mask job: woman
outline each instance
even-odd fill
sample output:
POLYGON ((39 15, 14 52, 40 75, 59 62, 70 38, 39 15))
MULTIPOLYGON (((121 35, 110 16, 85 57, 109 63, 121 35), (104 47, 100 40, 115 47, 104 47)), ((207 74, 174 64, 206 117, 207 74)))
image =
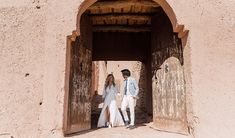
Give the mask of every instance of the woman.
POLYGON ((106 80, 103 93, 104 104, 99 118, 97 127, 103 127, 107 126, 110 128, 116 126, 120 126, 124 125, 124 123, 121 115, 118 109, 116 101, 116 95, 118 92, 117 88, 115 84, 114 77, 112 74, 109 74, 106 79, 106 80))

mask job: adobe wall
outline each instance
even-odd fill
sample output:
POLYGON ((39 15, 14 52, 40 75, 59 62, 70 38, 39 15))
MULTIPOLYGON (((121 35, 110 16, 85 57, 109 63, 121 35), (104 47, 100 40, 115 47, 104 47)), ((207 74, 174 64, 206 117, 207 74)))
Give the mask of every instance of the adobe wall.
MULTIPOLYGON (((0 134, 7 137, 12 136, 22 138, 28 137, 57 138, 63 137, 62 134, 64 83, 66 43, 66 36, 76 29, 76 21, 78 8, 82 1, 80 0, 56 0, 52 1, 40 0, 35 1, 31 0, 0 0, 0 40, 1 48, 0 61, 1 65, 0 70, 0 93, 1 91, 0 134)), ((235 67, 235 40, 234 36, 235 32, 235 2, 231 0, 224 1, 220 0, 167 0, 172 7, 179 24, 184 24, 186 29, 190 30, 188 40, 184 51, 185 69, 188 97, 193 100, 189 102, 192 107, 189 114, 194 113, 188 120, 193 120, 194 130, 196 138, 221 137, 234 137, 235 133, 233 130, 235 126, 235 110, 234 106, 235 102, 235 77, 234 73, 235 67)), ((166 0, 157 0, 161 2, 166 0)))
POLYGON ((188 94, 192 94, 193 107, 194 113, 189 119, 193 124, 195 137, 202 138, 214 137, 215 138, 226 137, 230 138, 235 136, 233 129, 235 125, 235 121, 233 117, 235 114, 235 108, 233 108, 235 97, 235 77, 234 73, 235 67, 235 39, 234 35, 235 31, 235 9, 234 11, 235 1, 210 0, 204 1, 205 0, 178 1, 170 0, 168 1, 174 10, 177 16, 178 22, 184 24, 187 29, 190 30, 189 35, 188 42, 184 50, 185 70, 186 76, 187 90, 188 94), (192 93, 188 93, 190 89, 192 93))
POLYGON ((0 0, 0 5, 0 79, 0 138, 5 137, 9 138, 10 136, 17 137, 39 137, 41 131, 40 126, 40 122, 43 103, 43 96, 44 76, 45 62, 44 58, 45 54, 46 22, 46 11, 45 2, 41 0, 40 4, 29 1, 4 1, 0 0), (39 4, 41 8, 36 8, 39 4))
POLYGON ((0 63, 1 61, 0 74, 1 78, 0 83, 1 102, 0 107, 0 137, 9 137, 26 138, 31 137, 35 138, 42 137, 54 137, 58 138, 62 136, 62 126, 64 95, 65 62, 66 38, 67 36, 72 34, 72 31, 76 29, 76 19, 78 8, 81 2, 80 0, 46 1, 48 0, 16 0, 12 1, 8 0, 2 0, 0 3, 0 63))

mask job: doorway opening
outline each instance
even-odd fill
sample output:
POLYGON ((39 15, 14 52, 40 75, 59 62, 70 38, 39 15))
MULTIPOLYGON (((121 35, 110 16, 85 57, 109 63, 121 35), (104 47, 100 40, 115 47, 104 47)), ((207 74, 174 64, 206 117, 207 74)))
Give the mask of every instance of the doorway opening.
POLYGON ((91 97, 92 95, 91 108, 91 128, 96 128, 97 126, 98 119, 103 106, 102 98, 104 83, 107 75, 109 74, 113 74, 115 78, 115 82, 116 86, 118 89, 119 93, 116 98, 118 107, 120 112, 121 112, 121 104, 124 91, 124 86, 123 80, 124 80, 120 71, 123 69, 127 68, 131 71, 131 75, 137 82, 139 86, 139 92, 138 96, 139 98, 137 101, 135 109, 136 118, 135 121, 136 125, 143 125, 143 123, 147 123, 152 122, 152 113, 147 112, 147 108, 146 104, 147 98, 147 93, 148 86, 152 86, 147 84, 147 73, 146 66, 143 62, 137 61, 94 61, 93 64, 93 77, 94 75, 92 82, 92 92, 91 97))
POLYGON ((184 63, 183 58, 183 49, 181 40, 178 33, 174 32, 171 22, 168 17, 159 4, 150 0, 99 0, 92 5, 81 15, 80 24, 80 35, 76 36, 74 42, 69 36, 67 48, 66 85, 65 102, 64 133, 68 134, 85 130, 90 129, 92 125, 98 119, 92 115, 95 105, 91 105, 97 90, 97 71, 98 66, 97 63, 104 62, 107 69, 107 62, 115 61, 116 63, 122 61, 129 62, 127 61, 137 62, 140 68, 139 73, 140 78, 139 85, 141 85, 143 95, 139 103, 143 112, 150 116, 148 120, 146 116, 139 120, 140 122, 146 119, 145 122, 152 121, 156 129, 180 133, 187 133, 186 99, 184 75, 183 70, 184 63))
MULTIPOLYGON (((122 32, 114 32, 112 31, 104 32, 98 31, 100 32, 93 32, 93 60, 106 60, 106 66, 108 73, 117 72, 113 75, 118 76, 118 81, 120 92, 123 93, 122 85, 123 79, 120 71, 126 67, 131 70, 132 74, 139 84, 140 90, 139 94, 140 98, 137 102, 136 111, 136 117, 136 123, 144 123, 149 122, 152 118, 152 110, 147 111, 148 106, 147 108, 146 101, 151 103, 152 97, 151 91, 147 91, 147 89, 151 90, 151 83, 146 83, 147 80, 151 80, 150 75, 151 77, 151 72, 147 72, 147 70, 151 70, 148 62, 148 58, 150 58, 148 54, 151 49, 151 35, 149 31, 143 32, 132 32, 128 31, 122 32), (147 75, 150 77, 147 79, 147 75), (114 60, 116 61, 109 61, 114 60)), ((98 114, 94 121, 96 125, 97 119, 98 114)), ((120 105, 121 100, 120 98, 119 103, 120 105)), ((102 85, 103 88, 103 84, 102 85)))

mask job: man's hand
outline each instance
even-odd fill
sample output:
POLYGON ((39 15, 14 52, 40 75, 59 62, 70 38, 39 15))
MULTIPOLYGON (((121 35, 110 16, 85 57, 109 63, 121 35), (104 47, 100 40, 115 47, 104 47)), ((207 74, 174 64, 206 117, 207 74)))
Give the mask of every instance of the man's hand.
POLYGON ((137 96, 132 96, 134 100, 135 99, 136 100, 140 98, 137 96))
POLYGON ((134 98, 132 99, 137 99, 137 97, 135 96, 131 96, 134 98))

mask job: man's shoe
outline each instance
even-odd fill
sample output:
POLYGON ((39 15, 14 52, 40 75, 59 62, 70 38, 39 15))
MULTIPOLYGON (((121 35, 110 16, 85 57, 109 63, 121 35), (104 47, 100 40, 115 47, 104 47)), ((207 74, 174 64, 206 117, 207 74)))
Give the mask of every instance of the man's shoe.
POLYGON ((126 128, 127 127, 128 129, 129 125, 129 121, 125 121, 124 123, 126 128))
POLYGON ((125 121, 124 123, 126 127, 129 126, 130 122, 129 124, 129 121, 125 121))
POLYGON ((129 125, 128 129, 129 128, 131 130, 135 128, 137 128, 133 125, 129 125))

